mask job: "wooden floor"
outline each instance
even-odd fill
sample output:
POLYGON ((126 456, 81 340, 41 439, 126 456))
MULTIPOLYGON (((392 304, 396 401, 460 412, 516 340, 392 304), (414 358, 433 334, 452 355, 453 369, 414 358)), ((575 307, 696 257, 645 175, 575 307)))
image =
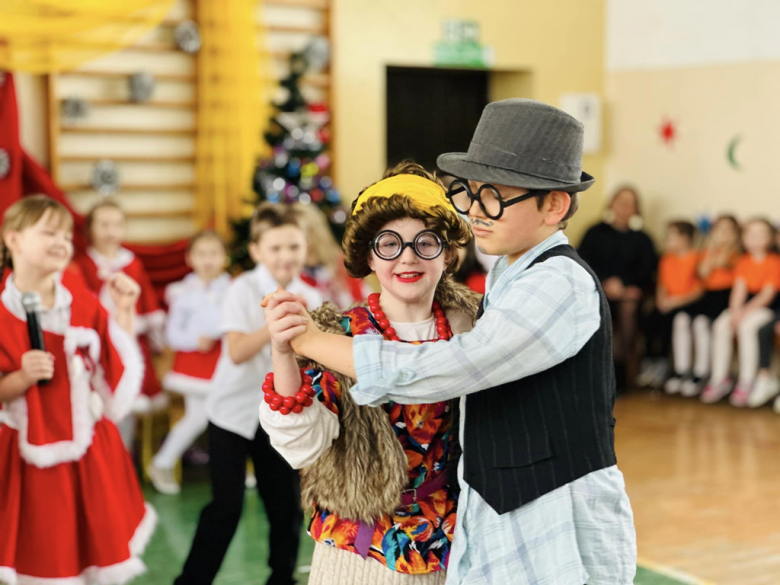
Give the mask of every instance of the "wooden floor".
POLYGON ((624 474, 635 517, 640 560, 686 573, 711 583, 730 585, 780 585, 780 416, 768 408, 757 410, 736 409, 727 404, 703 405, 698 400, 637 392, 618 400, 615 411, 618 422, 616 440, 619 467, 624 474))

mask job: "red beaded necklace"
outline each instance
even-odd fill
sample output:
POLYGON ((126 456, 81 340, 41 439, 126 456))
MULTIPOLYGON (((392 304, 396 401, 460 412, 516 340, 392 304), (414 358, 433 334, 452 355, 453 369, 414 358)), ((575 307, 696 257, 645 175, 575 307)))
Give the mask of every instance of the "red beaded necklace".
MULTIPOLYGON (((401 341, 395 330, 391 325, 384 312, 381 310, 379 293, 374 293, 368 296, 368 303, 370 311, 377 322, 379 327, 383 334, 388 340, 395 341, 401 341)), ((453 334, 446 316, 438 301, 434 300, 432 306, 432 311, 436 321, 438 341, 447 340, 451 338, 453 334)))

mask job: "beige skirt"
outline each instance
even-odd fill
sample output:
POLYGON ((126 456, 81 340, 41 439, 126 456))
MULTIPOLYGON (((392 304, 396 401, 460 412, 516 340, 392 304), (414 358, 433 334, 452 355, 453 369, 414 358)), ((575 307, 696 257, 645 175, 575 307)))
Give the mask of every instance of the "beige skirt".
POLYGON ((311 572, 307 585, 444 585, 446 577, 445 571, 438 571, 430 574, 416 575, 401 574, 389 569, 377 561, 370 558, 364 560, 360 555, 316 542, 314 550, 311 572))

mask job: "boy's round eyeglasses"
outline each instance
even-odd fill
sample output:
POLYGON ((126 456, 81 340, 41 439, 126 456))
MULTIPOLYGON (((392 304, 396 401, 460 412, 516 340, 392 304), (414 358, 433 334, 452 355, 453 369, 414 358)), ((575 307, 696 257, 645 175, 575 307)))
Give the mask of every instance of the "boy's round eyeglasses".
POLYGON ((460 213, 468 214, 475 200, 477 201, 483 213, 490 219, 497 220, 502 216, 505 208, 536 196, 548 193, 548 190, 533 190, 513 199, 505 200, 498 189, 493 185, 484 182, 474 194, 467 181, 456 179, 449 186, 447 195, 454 208, 460 213))
POLYGON ((378 258, 385 260, 393 260, 399 257, 407 247, 411 247, 415 254, 420 258, 426 260, 432 260, 438 257, 447 245, 435 232, 428 230, 420 231, 411 242, 404 242, 400 234, 391 230, 383 230, 368 244, 371 249, 378 258))

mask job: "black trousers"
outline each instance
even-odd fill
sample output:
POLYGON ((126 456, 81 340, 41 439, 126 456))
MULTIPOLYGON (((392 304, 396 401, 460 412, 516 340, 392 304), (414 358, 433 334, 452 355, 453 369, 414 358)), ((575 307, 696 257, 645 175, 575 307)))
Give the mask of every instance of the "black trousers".
POLYGON ((210 585, 216 577, 237 527, 242 513, 245 488, 246 456, 251 456, 254 463, 258 492, 263 501, 270 524, 270 552, 269 565, 273 572, 266 585, 291 585, 296 582, 294 578, 303 514, 300 503, 300 491, 298 475, 273 448, 266 433, 260 427, 253 441, 219 427, 209 422, 209 461, 212 489, 212 501, 202 510, 195 536, 181 575, 175 581, 175 585, 210 585))

